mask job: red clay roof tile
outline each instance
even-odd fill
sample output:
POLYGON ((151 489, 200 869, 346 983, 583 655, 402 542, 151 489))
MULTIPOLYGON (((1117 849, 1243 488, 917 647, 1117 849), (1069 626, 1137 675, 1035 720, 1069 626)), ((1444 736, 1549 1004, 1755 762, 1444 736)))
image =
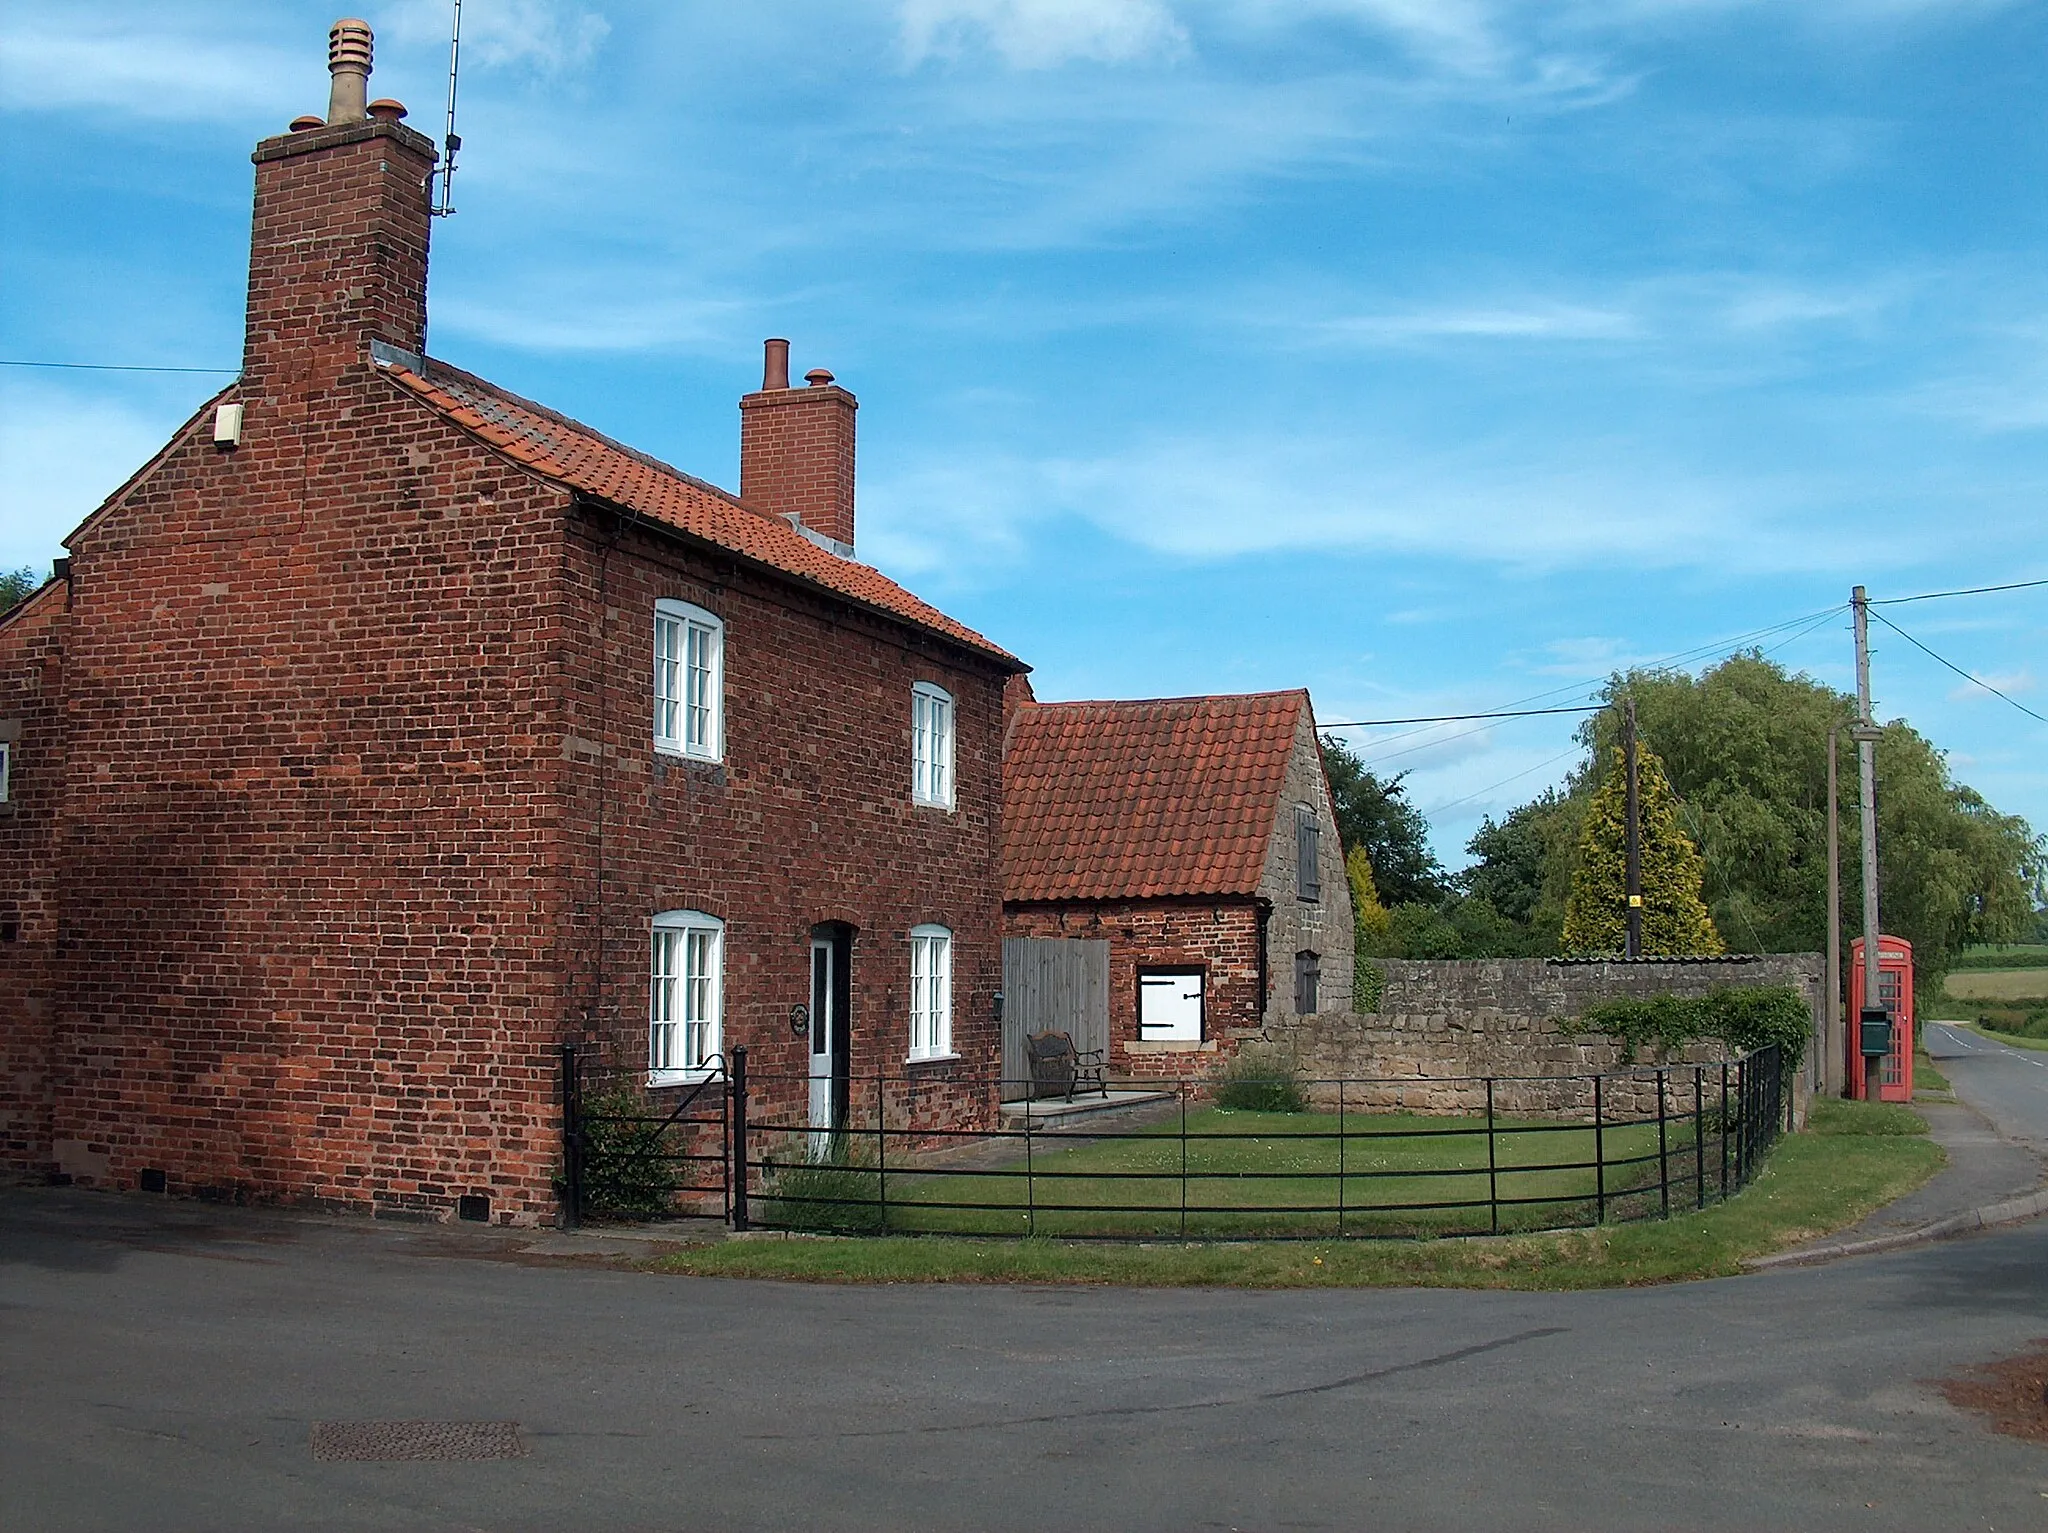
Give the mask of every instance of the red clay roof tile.
POLYGON ((1307 692, 1293 692, 1158 700, 1033 704, 1020 708, 1010 728, 1004 766, 1005 900, 1028 901, 1256 894, 1307 692))
POLYGON ((783 520, 754 511, 730 494, 614 442, 587 427, 437 360, 424 361, 422 371, 380 349, 376 364, 389 378, 451 422, 530 470, 570 488, 634 511, 755 562, 941 636, 1021 670, 1023 664, 984 637, 927 604, 873 568, 820 548, 783 520))

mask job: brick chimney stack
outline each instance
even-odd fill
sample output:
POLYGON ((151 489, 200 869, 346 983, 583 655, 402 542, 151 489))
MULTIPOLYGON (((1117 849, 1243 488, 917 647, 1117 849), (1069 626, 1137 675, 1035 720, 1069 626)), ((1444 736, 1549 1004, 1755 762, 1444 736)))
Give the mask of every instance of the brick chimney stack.
POLYGON ((806 388, 790 387, 787 339, 766 341, 763 389, 741 397, 741 500, 768 516, 795 516, 803 526, 851 552, 854 542, 855 448, 856 397, 834 383, 831 372, 816 368, 806 375, 806 388))
POLYGON ((374 40, 366 23, 346 18, 334 24, 329 37, 330 99, 328 118, 300 117, 287 133, 260 142, 252 157, 256 168, 243 384, 248 399, 303 397, 331 387, 349 370, 366 366, 368 342, 377 338, 416 354, 424 348, 431 178, 437 154, 429 139, 401 124, 404 109, 393 102, 366 103, 374 40))

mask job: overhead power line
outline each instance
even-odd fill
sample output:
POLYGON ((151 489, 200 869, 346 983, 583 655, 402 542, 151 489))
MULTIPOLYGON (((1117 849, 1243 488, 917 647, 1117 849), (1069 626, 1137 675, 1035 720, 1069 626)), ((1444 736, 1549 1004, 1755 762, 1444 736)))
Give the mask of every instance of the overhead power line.
POLYGON ((2037 579, 2026 581, 1979 587, 1922 593, 1903 597, 1871 600, 1866 605, 1873 606, 1893 605, 1937 599, 1995 593, 2048 586, 2048 579, 2037 579))
POLYGON ((1581 714, 1601 711, 1607 704, 1520 709, 1505 709, 1492 711, 1430 716, 1326 722, 1318 726, 1325 729, 1453 722, 1513 718, 1546 715, 1581 714))
MULTIPOLYGON (((1437 733, 1430 724, 1373 740, 1371 750, 1361 755, 1362 765, 1373 766, 1452 743, 1485 731, 1491 719, 1544 715, 1550 709, 1524 707, 1561 694, 1603 684, 1607 678, 1589 678, 1515 700, 1500 708, 1461 716, 1447 716, 1444 721, 1480 720, 1478 727, 1447 734, 1437 733), (1385 748, 1419 735, 1431 736, 1415 745, 1394 751, 1385 748)), ((1731 651, 1797 629, 1766 654, 1807 635, 1846 608, 1846 603, 1833 606, 1646 662, 1639 668, 1654 671, 1731 651)), ((1564 713, 1597 713, 1609 705, 1602 703, 1555 710, 1564 713)), ((1355 721, 1322 726, 1333 729, 1368 724, 1374 721, 1355 721)))
POLYGON ((1871 615, 1938 663, 1965 680, 1997 696, 2025 714, 2044 723, 2048 723, 2048 718, 2019 702, 2003 691, 1943 657, 1878 612, 1871 615))
POLYGON ((0 366, 53 369, 187 374, 238 375, 241 369, 163 366, 101 364, 32 360, 0 359, 0 366))

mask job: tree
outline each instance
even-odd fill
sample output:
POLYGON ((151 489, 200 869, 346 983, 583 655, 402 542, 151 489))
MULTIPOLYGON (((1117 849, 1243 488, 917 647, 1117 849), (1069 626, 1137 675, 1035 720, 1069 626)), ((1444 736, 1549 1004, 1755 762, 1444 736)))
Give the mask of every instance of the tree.
POLYGON ((1585 810, 1585 797, 1570 784, 1564 789, 1551 789, 1497 821, 1486 817, 1465 848, 1477 860, 1457 876, 1466 898, 1484 901, 1500 919, 1521 930, 1520 945, 1530 954, 1556 954, 1585 810))
POLYGON ((1379 899, 1369 859, 1363 847, 1352 847, 1346 854, 1345 867, 1352 901, 1356 952, 1375 953, 1382 951, 1389 924, 1389 913, 1379 899))
POLYGON ((1370 771, 1347 745, 1331 735, 1321 740, 1324 769, 1330 785, 1340 840, 1347 857, 1354 847, 1366 851, 1379 900, 1389 908, 1406 903, 1437 903, 1449 892, 1449 879, 1428 845, 1428 823, 1405 796, 1400 775, 1383 781, 1370 771))
MULTIPOLYGON (((1845 939, 1860 929, 1855 755, 1845 731, 1855 712, 1852 698, 1746 652, 1700 673, 1640 672, 1615 676, 1606 691, 1610 700, 1633 695, 1642 733, 1653 740, 1704 863, 1703 896, 1719 933, 1742 951, 1818 951, 1826 941, 1826 741, 1830 726, 1841 726, 1839 800, 1845 939)), ((2025 931, 2039 899, 2048 850, 2021 818, 1999 814, 1969 787, 1955 782, 1941 753, 1905 722, 1888 724, 1877 747, 1881 913, 1885 930, 1911 940, 1922 975, 1938 973, 1969 943, 2009 941, 2025 931)), ((1619 713, 1611 709, 1591 718, 1580 733, 1595 759, 1606 760, 1619 739, 1619 713)))
MULTIPOLYGON (((1681 819, 1679 802, 1655 753, 1645 746, 1638 749, 1642 951, 1645 956, 1715 955, 1726 951, 1701 895, 1705 864, 1681 819)), ((1563 950, 1580 955, 1619 953, 1625 949, 1628 903, 1626 892, 1626 838, 1627 764, 1623 750, 1614 748, 1611 768, 1588 807, 1563 927, 1563 950)))
POLYGON ((36 577, 32 567, 25 566, 12 571, 0 571, 0 612, 7 611, 38 589, 41 583, 36 577))

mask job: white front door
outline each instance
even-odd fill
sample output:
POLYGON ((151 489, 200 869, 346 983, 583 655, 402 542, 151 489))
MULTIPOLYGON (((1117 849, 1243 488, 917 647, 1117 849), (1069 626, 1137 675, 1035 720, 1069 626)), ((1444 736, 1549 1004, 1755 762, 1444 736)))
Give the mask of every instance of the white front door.
MULTIPOLYGON (((809 1122, 814 1129, 834 1129, 835 1061, 838 1027, 834 1003, 836 993, 835 944, 828 939, 814 939, 811 945, 811 989, 809 1035, 809 1122)), ((824 1135, 812 1134, 812 1155, 821 1156, 825 1148, 824 1135)))

